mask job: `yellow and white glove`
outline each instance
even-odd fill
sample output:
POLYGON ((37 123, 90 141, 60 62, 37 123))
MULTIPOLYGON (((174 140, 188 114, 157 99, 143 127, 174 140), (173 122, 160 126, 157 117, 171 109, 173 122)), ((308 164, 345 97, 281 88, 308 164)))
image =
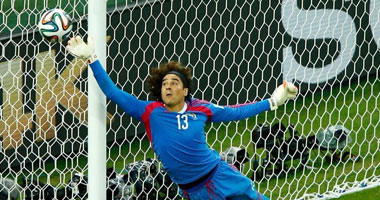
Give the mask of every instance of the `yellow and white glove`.
POLYGON ((284 104, 286 100, 295 98, 298 92, 298 88, 292 83, 287 83, 289 82, 284 81, 284 83, 276 88, 272 95, 270 99, 269 99, 271 111, 276 109, 280 106, 284 104))
POLYGON ((93 62, 96 60, 95 49, 93 39, 94 38, 90 37, 88 39, 88 43, 86 44, 80 36, 77 36, 72 38, 68 41, 68 45, 66 47, 69 53, 76 57, 84 58, 84 59, 88 60, 88 63, 92 63, 93 62))

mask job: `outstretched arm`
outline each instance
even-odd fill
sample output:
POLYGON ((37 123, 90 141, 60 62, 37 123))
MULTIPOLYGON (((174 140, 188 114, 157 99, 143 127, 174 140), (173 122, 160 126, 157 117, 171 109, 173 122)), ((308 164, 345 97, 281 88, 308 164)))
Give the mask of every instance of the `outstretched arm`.
POLYGON ((247 118, 252 117, 263 112, 270 110, 270 105, 269 100, 264 100, 262 101, 249 103, 247 104, 239 104, 231 106, 220 106, 212 104, 210 104, 211 110, 213 115, 212 116, 210 120, 210 121, 215 122, 220 122, 235 121, 247 118))
POLYGON ((94 47, 92 39, 90 38, 87 45, 83 40, 78 36, 71 39, 68 43, 67 49, 70 53, 74 55, 88 60, 90 66, 93 72, 95 78, 99 86, 107 98, 119 105, 126 113, 139 120, 141 120, 141 116, 145 110, 145 108, 150 102, 144 101, 140 101, 135 97, 128 93, 120 89, 115 85, 102 66, 100 62, 96 58, 94 51, 94 47))
POLYGON ((262 101, 245 104, 240 104, 232 106, 218 106, 210 103, 210 107, 212 114, 211 121, 215 122, 230 121, 234 121, 243 119, 248 118, 269 110, 274 110, 285 103, 286 100, 295 98, 299 89, 291 83, 284 82, 283 84, 276 88, 271 98, 262 101))

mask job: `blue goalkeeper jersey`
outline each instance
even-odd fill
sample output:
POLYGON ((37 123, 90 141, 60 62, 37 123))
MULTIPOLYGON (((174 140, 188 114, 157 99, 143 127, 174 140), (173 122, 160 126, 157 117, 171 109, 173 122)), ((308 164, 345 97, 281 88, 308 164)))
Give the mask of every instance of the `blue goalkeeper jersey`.
POLYGON ((175 183, 182 184, 193 182, 211 171, 221 160, 219 154, 208 146, 204 129, 206 122, 225 122, 244 119, 256 115, 265 111, 270 110, 270 105, 268 100, 253 103, 230 106, 219 106, 203 100, 194 99, 190 102, 186 102, 185 108, 180 112, 171 112, 167 110, 162 102, 154 101, 143 101, 116 87, 101 65, 98 60, 90 65, 97 81, 105 96, 117 104, 128 114, 144 123, 147 135, 158 158, 162 162, 170 177, 175 183))

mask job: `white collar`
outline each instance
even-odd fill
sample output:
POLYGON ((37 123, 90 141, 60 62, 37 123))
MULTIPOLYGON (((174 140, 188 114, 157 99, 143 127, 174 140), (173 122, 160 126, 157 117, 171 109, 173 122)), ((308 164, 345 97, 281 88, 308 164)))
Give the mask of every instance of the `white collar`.
POLYGON ((183 114, 187 109, 187 104, 185 101, 183 108, 177 113, 183 114))

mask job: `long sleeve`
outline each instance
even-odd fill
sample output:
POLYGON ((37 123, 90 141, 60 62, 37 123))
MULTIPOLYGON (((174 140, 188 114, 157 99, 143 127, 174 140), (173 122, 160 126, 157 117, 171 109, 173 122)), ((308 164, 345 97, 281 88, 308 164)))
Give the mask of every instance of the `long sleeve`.
POLYGON ((138 100, 137 98, 126 92, 120 89, 116 86, 103 68, 99 60, 97 60, 89 65, 92 70, 95 78, 99 86, 107 98, 114 102, 118 105, 128 114, 137 119, 141 121, 141 117, 145 110, 145 107, 151 102, 138 100))
POLYGON ((268 99, 262 101, 245 104, 241 104, 230 106, 220 106, 212 104, 210 104, 210 109, 212 113, 212 115, 210 121, 215 122, 219 122, 234 121, 252 117, 263 112, 270 110, 270 104, 268 99))

